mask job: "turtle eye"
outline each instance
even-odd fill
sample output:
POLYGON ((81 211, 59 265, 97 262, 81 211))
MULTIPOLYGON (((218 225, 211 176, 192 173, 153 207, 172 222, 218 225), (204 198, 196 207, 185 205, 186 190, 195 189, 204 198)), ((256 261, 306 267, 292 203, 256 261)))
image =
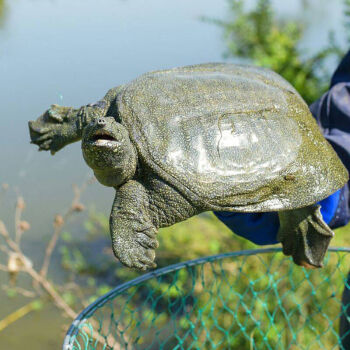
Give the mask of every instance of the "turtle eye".
POLYGON ((90 107, 97 107, 103 109, 106 107, 106 102, 104 101, 97 101, 97 102, 90 104, 87 105, 90 107))

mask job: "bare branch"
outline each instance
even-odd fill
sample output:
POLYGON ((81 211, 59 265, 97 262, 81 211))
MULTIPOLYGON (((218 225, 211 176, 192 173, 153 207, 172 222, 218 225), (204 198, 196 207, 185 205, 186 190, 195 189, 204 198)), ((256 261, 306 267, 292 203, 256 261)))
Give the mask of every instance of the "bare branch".
POLYGON ((0 234, 4 237, 6 238, 9 237, 9 234, 5 225, 3 222, 3 221, 0 220, 0 234))
POLYGON ((0 232, 4 237, 10 249, 4 246, 0 246, 6 253, 11 254, 16 254, 17 258, 21 261, 24 272, 25 271, 43 288, 44 288, 51 297, 56 305, 66 313, 69 317, 73 318, 77 315, 75 311, 71 308, 55 290, 49 281, 38 273, 32 266, 30 261, 21 251, 17 243, 11 239, 5 226, 1 220, 0 223, 0 232))
POLYGON ((49 242, 47 246, 45 251, 45 255, 42 267, 40 271, 40 275, 44 277, 47 275, 48 268, 50 263, 52 254, 57 243, 59 237, 62 231, 62 228, 63 224, 61 225, 56 225, 56 227, 50 241, 49 242))
POLYGON ((21 197, 18 197, 15 210, 15 241, 18 245, 20 242, 20 240, 23 232, 20 227, 20 225, 22 213, 25 207, 25 203, 23 197, 19 196, 21 197))
POLYGON ((35 270, 30 266, 26 266, 25 270, 29 273, 30 276, 42 286, 51 297, 58 308, 59 308, 65 312, 65 314, 74 319, 77 315, 77 314, 63 299, 55 290, 51 284, 47 279, 42 276, 35 270))
MULTIPOLYGON (((0 234, 4 237, 7 244, 10 249, 11 250, 17 253, 22 253, 18 245, 10 236, 4 223, 0 219, 0 234)), ((2 246, 0 246, 0 247, 4 247, 2 246)), ((2 248, 1 248, 2 250, 4 249, 2 248)), ((5 249, 6 251, 6 246, 5 249)))
POLYGON ((29 298, 33 298, 37 296, 37 294, 35 292, 27 290, 23 288, 17 287, 11 287, 7 285, 3 285, 2 288, 4 291, 13 290, 17 292, 17 293, 29 298))
MULTIPOLYGON (((65 313, 65 315, 73 319, 78 315, 65 301, 46 277, 52 254, 56 245, 65 223, 74 213, 84 210, 84 206, 80 202, 80 198, 87 185, 93 182, 89 178, 81 187, 73 186, 74 196, 70 206, 63 216, 57 215, 54 221, 54 232, 46 248, 44 260, 40 272, 34 269, 30 259, 21 251, 20 244, 23 232, 30 228, 29 222, 20 220, 25 206, 23 198, 19 197, 17 201, 15 213, 15 238, 12 239, 4 223, 0 219, 0 234, 4 239, 6 244, 0 245, 0 251, 6 253, 9 258, 9 266, 0 265, 0 270, 10 273, 17 273, 21 271, 28 273, 32 279, 34 291, 27 290, 16 286, 12 287, 6 285, 2 287, 5 290, 14 290, 21 295, 32 298, 38 296, 39 298, 12 313, 0 321, 0 331, 37 308, 37 304, 41 299, 45 291, 51 298, 55 305, 65 313)), ((88 305, 83 294, 78 285, 73 283, 70 285, 66 285, 65 289, 72 289, 79 297, 84 306, 88 305)), ((97 333, 92 336, 104 345, 106 339, 97 333)), ((120 349, 120 346, 111 334, 108 339, 115 344, 114 349, 120 349)), ((92 319, 92 324, 96 329, 100 326, 92 319)))
POLYGON ((40 276, 46 277, 51 259, 52 254, 62 231, 64 225, 68 220, 75 212, 79 212, 84 210, 84 206, 80 203, 80 199, 81 195, 86 189, 87 185, 91 183, 91 179, 89 179, 83 183, 81 187, 76 186, 78 185, 73 185, 73 189, 74 195, 73 199, 69 208, 63 216, 59 215, 55 216, 54 227, 54 232, 47 246, 45 251, 45 255, 42 267, 40 271, 40 276))

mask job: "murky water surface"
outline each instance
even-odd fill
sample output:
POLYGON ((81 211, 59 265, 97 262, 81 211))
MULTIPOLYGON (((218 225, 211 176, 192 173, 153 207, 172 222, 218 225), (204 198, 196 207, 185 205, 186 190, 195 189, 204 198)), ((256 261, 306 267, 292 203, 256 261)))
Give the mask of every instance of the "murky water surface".
MULTIPOLYGON (((200 16, 224 18, 227 8, 226 0, 100 0, 0 0, 0 5, 5 4, 0 22, 0 183, 9 183, 12 189, 5 199, 0 199, 0 218, 5 220, 12 230, 12 217, 16 191, 24 196, 27 202, 25 217, 32 225, 25 242, 25 248, 39 260, 50 230, 53 215, 63 210, 71 200, 71 183, 80 183, 91 174, 82 158, 79 144, 69 146, 53 157, 44 152, 37 152, 36 147, 30 145, 26 121, 37 118, 51 103, 78 106, 96 101, 111 87, 125 83, 147 71, 183 65, 222 60, 223 46, 220 29, 200 21, 200 16)), ((59 311, 51 308, 45 312, 30 314, 19 322, 0 333, 0 349, 59 349, 62 341, 61 319, 59 311)), ((324 0, 304 1, 310 5, 303 10, 298 1, 281 2, 276 0, 276 11, 286 17, 302 19, 309 27, 302 46, 312 50, 323 46, 327 40, 328 31, 333 28, 340 43, 344 40, 341 22, 341 0, 328 2, 324 0)), ((96 184, 91 186, 82 199, 86 205, 108 213, 113 199, 113 191, 96 184)), ((22 305, 24 301, 17 299, 12 304, 1 294, 0 319, 22 305)), ((78 233, 83 220, 78 218, 70 228, 78 233)), ((0 274, 0 283, 4 283, 7 277, 0 274)))

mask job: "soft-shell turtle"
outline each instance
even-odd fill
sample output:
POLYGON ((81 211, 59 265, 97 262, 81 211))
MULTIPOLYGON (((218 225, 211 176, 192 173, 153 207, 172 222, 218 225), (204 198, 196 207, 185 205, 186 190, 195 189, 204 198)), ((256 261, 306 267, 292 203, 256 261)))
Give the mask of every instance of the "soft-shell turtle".
POLYGON ((54 105, 35 121, 29 122, 31 140, 43 150, 49 150, 53 153, 70 143, 82 139, 83 157, 101 184, 117 189, 111 213, 110 226, 114 252, 123 264, 140 269, 154 266, 155 249, 158 245, 156 234, 158 228, 171 225, 207 210, 246 212, 278 211, 280 221, 279 238, 287 255, 292 255, 296 263, 320 267, 333 233, 323 220, 316 203, 342 187, 348 180, 347 171, 331 147, 321 134, 306 104, 293 87, 277 74, 267 69, 231 64, 203 64, 147 73, 124 86, 111 89, 101 101, 76 109, 54 105))

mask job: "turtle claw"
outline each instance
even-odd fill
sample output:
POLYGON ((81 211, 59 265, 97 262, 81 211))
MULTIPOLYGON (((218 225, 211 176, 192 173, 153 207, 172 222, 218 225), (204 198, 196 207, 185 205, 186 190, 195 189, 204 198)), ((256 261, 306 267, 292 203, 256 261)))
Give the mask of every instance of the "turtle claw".
POLYGON ((51 132, 47 132, 47 133, 41 136, 34 139, 31 143, 38 143, 36 144, 43 142, 44 144, 44 141, 48 140, 52 137, 51 132))
POLYGON ((147 267, 144 265, 140 263, 137 262, 134 264, 134 268, 138 270, 145 271, 147 270, 147 267))
POLYGON ((158 247, 158 243, 156 240, 152 241, 146 236, 142 233, 138 233, 135 235, 134 233, 127 237, 119 235, 113 240, 113 251, 115 256, 126 266, 140 270, 145 270, 148 268, 154 268, 157 266, 154 262, 155 254, 154 248, 158 247), (148 238, 141 239, 141 235, 148 238))
POLYGON ((65 120, 64 119, 62 115, 62 112, 59 110, 63 108, 57 105, 51 105, 50 109, 47 111, 50 117, 55 121, 59 123, 61 123, 65 120))
POLYGON ((31 143, 39 146, 39 152, 44 150, 49 151, 53 154, 62 148, 67 144, 70 143, 77 138, 77 132, 76 121, 74 118, 74 110, 70 107, 64 107, 56 105, 51 105, 50 109, 49 109, 35 121, 29 121, 28 125, 30 133, 31 143))
POLYGON ((52 137, 54 133, 52 128, 51 128, 41 117, 37 119, 39 120, 28 122, 31 140, 31 143, 36 145, 40 147, 38 148, 44 150, 47 148, 45 148, 48 143, 48 141, 52 142, 52 137))
POLYGON ((157 266, 157 264, 152 261, 153 260, 146 258, 142 258, 144 259, 139 260, 147 266, 151 267, 152 268, 156 268, 157 266))
POLYGON ((143 233, 139 233, 137 234, 136 235, 136 241, 142 246, 147 249, 154 249, 158 248, 159 244, 157 240, 155 238, 151 238, 147 235, 143 233))
POLYGON ((39 125, 38 121, 29 121, 28 123, 31 134, 31 135, 35 133, 39 134, 40 135, 44 134, 50 131, 50 128, 41 126, 39 125))
POLYGON ((328 248, 330 241, 334 235, 333 231, 328 226, 323 220, 319 205, 312 205, 312 206, 281 212, 279 213, 280 223, 280 228, 278 234, 278 238, 283 246, 283 253, 286 255, 291 255, 295 264, 309 268, 318 268, 323 266, 323 260, 328 248))
POLYGON ((39 149, 40 150, 49 150, 50 148, 50 144, 51 146, 52 140, 50 139, 40 144, 39 149))

